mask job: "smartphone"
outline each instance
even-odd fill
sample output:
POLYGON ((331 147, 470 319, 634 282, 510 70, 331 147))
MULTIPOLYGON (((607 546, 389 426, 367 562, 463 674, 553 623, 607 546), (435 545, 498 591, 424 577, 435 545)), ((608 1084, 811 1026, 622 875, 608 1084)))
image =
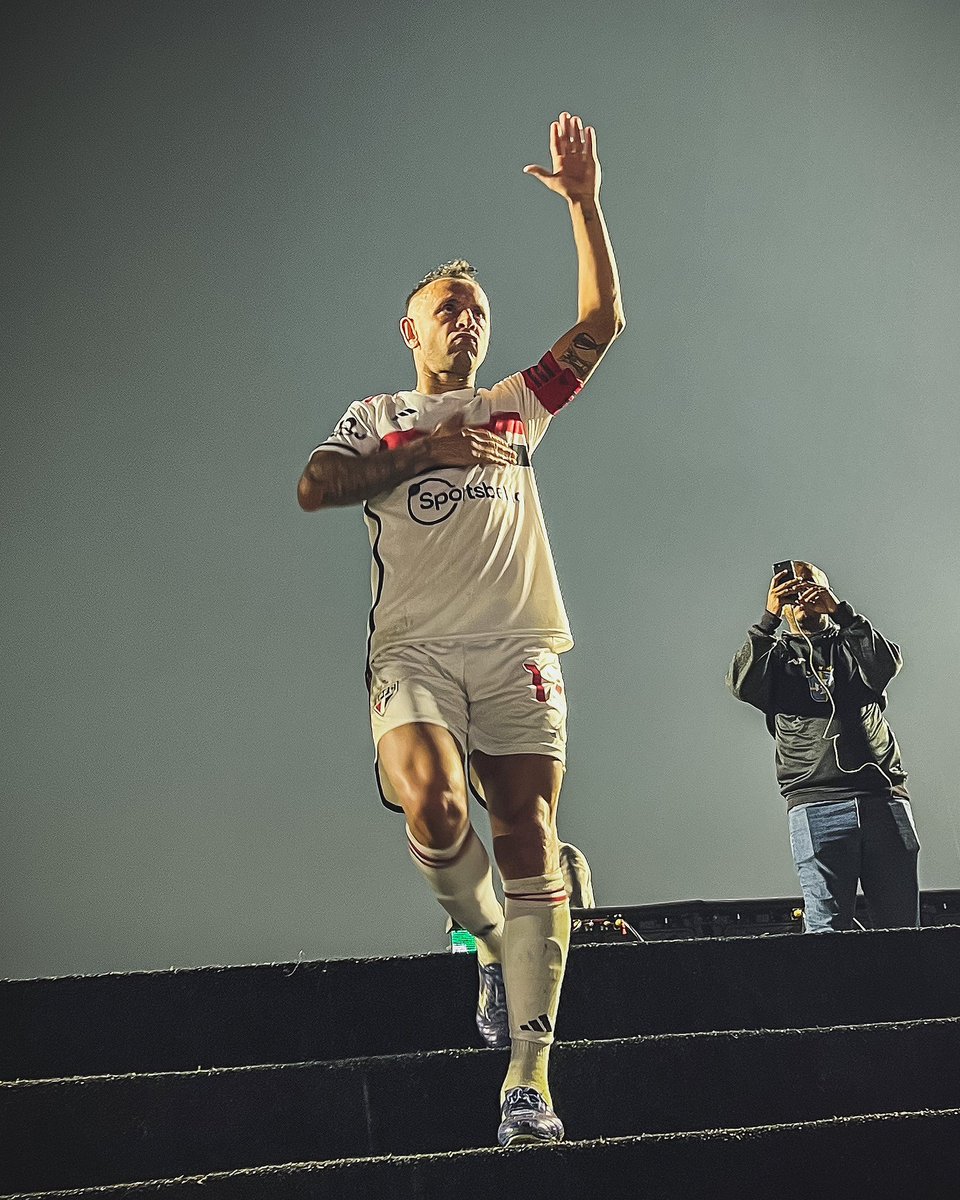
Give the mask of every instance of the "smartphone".
POLYGON ((789 572, 789 578, 796 578, 794 564, 792 560, 773 563, 773 576, 775 577, 785 571, 789 572))

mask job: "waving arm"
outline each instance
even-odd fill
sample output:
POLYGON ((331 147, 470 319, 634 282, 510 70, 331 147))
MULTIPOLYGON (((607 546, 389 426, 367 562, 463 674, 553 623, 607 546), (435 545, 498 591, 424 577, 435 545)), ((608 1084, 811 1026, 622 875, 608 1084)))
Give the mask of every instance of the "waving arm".
POLYGON ((584 127, 580 117, 564 112, 551 126, 550 142, 552 170, 532 164, 523 169, 566 200, 570 214, 578 260, 578 322, 555 343, 551 351, 559 363, 569 366, 582 383, 588 379, 611 343, 625 327, 616 262, 600 203, 601 168, 597 154, 595 130, 590 126, 584 127))

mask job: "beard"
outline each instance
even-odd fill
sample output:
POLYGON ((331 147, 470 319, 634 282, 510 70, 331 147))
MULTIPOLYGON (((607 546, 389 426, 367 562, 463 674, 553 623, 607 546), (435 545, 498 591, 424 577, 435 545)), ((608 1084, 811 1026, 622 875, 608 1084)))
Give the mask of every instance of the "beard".
POLYGON ((813 612, 808 612, 796 606, 791 606, 791 615, 795 624, 806 633, 820 632, 827 624, 826 618, 824 614, 813 612))

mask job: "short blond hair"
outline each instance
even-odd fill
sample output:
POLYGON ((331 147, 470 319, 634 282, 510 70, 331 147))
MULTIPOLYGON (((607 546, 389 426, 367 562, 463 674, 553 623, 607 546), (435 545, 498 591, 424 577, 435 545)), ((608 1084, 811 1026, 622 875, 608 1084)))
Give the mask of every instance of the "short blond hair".
POLYGON ((418 292, 431 283, 441 279, 460 279, 477 282, 477 270, 469 261, 459 258, 442 264, 426 274, 407 296, 405 310, 409 310, 410 301, 418 292))

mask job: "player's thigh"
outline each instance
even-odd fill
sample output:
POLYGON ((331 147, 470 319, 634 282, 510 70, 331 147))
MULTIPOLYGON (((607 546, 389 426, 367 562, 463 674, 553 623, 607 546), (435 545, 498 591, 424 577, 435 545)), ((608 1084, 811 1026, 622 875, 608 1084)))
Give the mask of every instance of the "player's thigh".
POLYGON ((565 762, 567 704, 558 654, 520 639, 500 639, 472 647, 466 667, 471 696, 469 739, 471 772, 488 807, 495 844, 503 837, 533 848, 542 847, 552 862, 556 851, 555 817, 565 762))
POLYGON ((403 647, 378 655, 371 664, 370 703, 371 728, 376 749, 378 774, 385 801, 410 815, 425 811, 441 811, 452 806, 466 812, 466 791, 462 764, 467 735, 467 700, 462 684, 444 657, 443 647, 403 647))
POLYGON ((466 811, 466 790, 461 749, 450 730, 436 724, 416 722, 395 726, 382 735, 376 748, 380 769, 405 812, 433 807, 453 805, 466 811))
POLYGON ((535 818, 550 825, 555 824, 557 807, 563 779, 563 766, 557 759, 541 754, 491 755, 475 750, 471 755, 471 768, 481 783, 494 831, 499 827, 507 829, 535 818))
POLYGON ((471 769, 482 784, 489 813, 495 858, 504 878, 514 879, 549 874, 559 870, 559 850, 556 829, 556 812, 563 773, 561 762, 547 755, 531 754, 492 756, 475 750, 471 756, 471 769))

